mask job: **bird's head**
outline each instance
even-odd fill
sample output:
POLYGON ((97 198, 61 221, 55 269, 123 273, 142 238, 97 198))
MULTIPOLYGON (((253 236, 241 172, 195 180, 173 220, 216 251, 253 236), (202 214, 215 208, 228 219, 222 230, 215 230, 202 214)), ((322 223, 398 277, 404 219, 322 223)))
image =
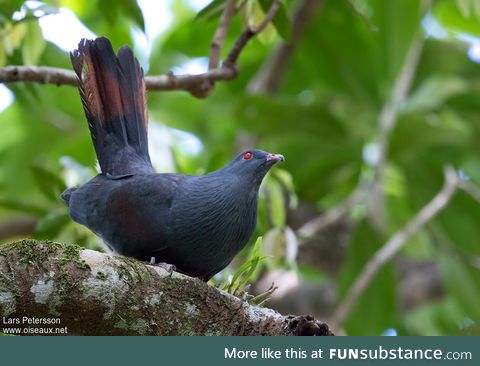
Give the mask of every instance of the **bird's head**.
POLYGON ((246 150, 239 154, 226 168, 228 171, 241 176, 253 179, 260 183, 265 175, 275 163, 285 160, 284 156, 280 154, 267 153, 267 152, 260 150, 252 149, 250 150, 246 150))

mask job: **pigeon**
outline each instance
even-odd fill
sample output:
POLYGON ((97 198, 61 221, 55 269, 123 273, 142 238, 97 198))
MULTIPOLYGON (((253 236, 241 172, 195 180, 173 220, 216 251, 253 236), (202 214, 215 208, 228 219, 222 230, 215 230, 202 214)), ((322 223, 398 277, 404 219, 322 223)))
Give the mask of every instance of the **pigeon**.
POLYGON ((145 81, 142 69, 128 46, 122 47, 116 55, 109 40, 103 36, 94 40, 82 39, 70 56, 77 78, 79 91, 101 172, 85 184, 68 189, 60 196, 68 206, 71 218, 76 222, 85 226, 102 239, 113 252, 140 260, 172 265, 178 272, 207 281, 227 266, 239 251, 243 249, 253 234, 256 226, 259 187, 266 174, 277 162, 284 161, 284 156, 255 149, 243 151, 224 167, 201 176, 155 172, 149 158, 147 133, 148 121, 146 103, 145 81))

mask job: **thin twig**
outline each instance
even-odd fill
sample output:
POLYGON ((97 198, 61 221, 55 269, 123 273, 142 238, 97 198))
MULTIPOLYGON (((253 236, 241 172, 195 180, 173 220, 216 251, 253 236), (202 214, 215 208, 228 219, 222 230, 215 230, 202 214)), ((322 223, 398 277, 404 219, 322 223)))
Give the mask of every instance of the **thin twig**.
POLYGON ((410 237, 414 234, 443 209, 449 202, 454 194, 460 186, 460 181, 454 169, 450 167, 446 167, 444 171, 444 185, 434 198, 419 211, 414 218, 388 240, 373 256, 366 264, 343 300, 337 308, 331 320, 330 326, 334 329, 338 329, 346 319, 361 295, 367 288, 378 272, 385 264, 391 260, 410 237))
POLYGON ((300 238, 305 239, 315 236, 320 231, 336 222, 347 215, 353 207, 363 201, 366 195, 365 189, 366 188, 360 185, 343 201, 329 210, 307 222, 296 231, 300 238))
POLYGON ((464 191, 480 204, 480 192, 479 188, 475 185, 467 181, 460 181, 459 185, 462 190, 464 191))
POLYGON ((480 269, 480 257, 476 256, 469 258, 469 264, 473 267, 477 269, 480 269))
POLYGON ((208 69, 211 70, 217 68, 219 64, 221 47, 222 47, 230 23, 235 11, 235 0, 227 0, 223 13, 220 20, 219 25, 215 32, 211 45, 208 69))
POLYGON ((152 90, 164 91, 169 90, 184 90, 188 91, 193 95, 200 98, 206 97, 210 91, 208 85, 217 81, 224 80, 231 80, 237 77, 238 73, 235 67, 229 68, 223 68, 223 67, 207 71, 206 73, 194 75, 171 75, 149 76, 145 77, 147 89, 152 90))
POLYGON ((390 98, 384 105, 378 117, 379 135, 376 143, 379 151, 379 157, 374 169, 374 174, 369 197, 369 216, 372 222, 377 229, 382 230, 384 227, 383 213, 384 205, 383 184, 391 133, 395 127, 399 110, 401 106, 405 101, 414 78, 416 70, 423 46, 423 39, 419 34, 412 42, 407 54, 402 68, 394 84, 390 98))
POLYGON ((247 26, 245 30, 241 34, 235 43, 232 49, 224 61, 223 64, 224 67, 231 67, 235 65, 241 52, 246 45, 252 37, 256 35, 265 29, 267 25, 271 22, 274 16, 278 10, 280 6, 281 0, 274 0, 270 8, 261 23, 256 26, 247 26))

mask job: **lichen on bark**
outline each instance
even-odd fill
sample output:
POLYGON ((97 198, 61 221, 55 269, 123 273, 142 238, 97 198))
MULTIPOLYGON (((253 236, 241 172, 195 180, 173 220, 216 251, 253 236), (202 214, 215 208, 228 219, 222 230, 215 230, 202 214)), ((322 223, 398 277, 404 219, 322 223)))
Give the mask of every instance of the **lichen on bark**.
POLYGON ((135 259, 101 253, 68 244, 61 244, 48 241, 24 240, 0 246, 0 316, 7 318, 19 318, 24 316, 42 318, 59 318, 62 327, 68 327, 68 334, 93 335, 307 335, 331 335, 328 326, 310 317, 286 317, 272 310, 251 305, 243 300, 222 291, 199 280, 175 272, 171 274, 162 268, 150 266, 135 259))

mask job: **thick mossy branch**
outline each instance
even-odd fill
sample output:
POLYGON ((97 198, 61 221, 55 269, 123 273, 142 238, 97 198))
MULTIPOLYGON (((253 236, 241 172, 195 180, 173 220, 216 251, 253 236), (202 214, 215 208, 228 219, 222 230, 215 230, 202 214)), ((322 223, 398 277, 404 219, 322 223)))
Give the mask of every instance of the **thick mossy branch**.
MULTIPOLYGON (((108 255, 76 246, 42 241, 25 240, 0 246, 0 313, 5 327, 11 319, 20 319, 24 317, 48 319, 59 319, 60 324, 50 325, 41 325, 41 327, 67 327, 68 334, 74 335, 331 335, 328 326, 308 316, 284 316, 272 310, 251 305, 202 281, 175 272, 171 275, 166 271, 129 258, 108 255)), ((26 326, 16 324, 20 328, 26 326)))

